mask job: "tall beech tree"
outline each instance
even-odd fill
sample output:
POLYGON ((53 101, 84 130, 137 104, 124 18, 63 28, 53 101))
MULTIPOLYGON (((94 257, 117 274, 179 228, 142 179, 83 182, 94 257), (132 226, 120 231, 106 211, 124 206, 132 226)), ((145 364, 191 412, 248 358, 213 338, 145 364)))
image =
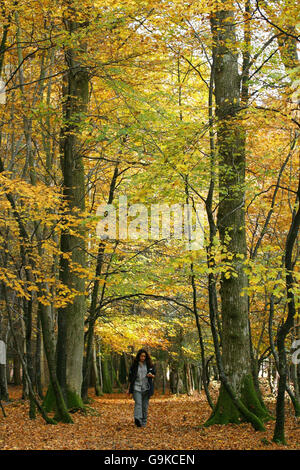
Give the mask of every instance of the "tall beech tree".
MULTIPOLYGON (((300 417, 300 404, 297 399, 297 389, 292 395, 287 382, 288 369, 287 356, 285 345, 287 337, 291 330, 295 324, 296 312, 296 306, 294 288, 295 284, 294 271, 295 262, 293 258, 293 254, 299 231, 300 225, 300 174, 298 184, 295 203, 292 212, 292 218, 285 245, 284 264, 286 272, 285 279, 286 284, 287 306, 287 316, 284 322, 279 327, 276 340, 278 353, 278 358, 275 357, 275 362, 277 366, 279 377, 276 407, 276 421, 273 438, 274 442, 286 444, 285 431, 285 391, 288 391, 294 406, 296 416, 300 417)), ((297 41, 295 35, 295 28, 288 25, 284 25, 284 30, 287 33, 278 37, 281 58, 287 72, 294 72, 299 65, 299 61, 297 49, 297 41)), ((299 131, 295 130, 295 143, 299 136, 299 131)), ((292 105, 297 106, 298 103, 292 98, 292 105)))
MULTIPOLYGON (((300 224, 300 179, 299 177, 296 199, 292 215, 292 219, 289 231, 287 236, 285 250, 285 258, 284 260, 286 272, 286 284, 288 313, 286 319, 280 326, 277 336, 278 362, 279 381, 278 386, 278 392, 276 406, 276 422, 273 439, 276 442, 286 444, 285 435, 285 395, 287 380, 287 356, 285 346, 286 338, 294 324, 294 319, 296 316, 296 306, 294 290, 295 282, 293 270, 294 270, 293 261, 293 253, 296 240, 299 232, 300 224)), ((299 415, 299 406, 297 403, 298 409, 298 417, 299 415)))
MULTIPOLYGON (((63 178, 63 193, 71 215, 80 215, 85 209, 85 179, 82 148, 82 143, 80 139, 80 125, 87 111, 89 95, 89 72, 87 68, 82 62, 82 56, 86 50, 86 45, 80 36, 89 23, 82 19, 82 11, 78 11, 78 7, 74 1, 66 2, 67 9, 64 18, 66 29, 69 33, 70 42, 65 48, 65 55, 66 71, 63 78, 62 92, 63 96, 63 126, 61 130, 61 167, 63 178)), ((80 267, 85 268, 86 250, 85 246, 84 229, 79 227, 80 221, 74 234, 68 227, 61 235, 60 279, 71 292, 76 291, 73 301, 58 310, 57 366, 57 374, 67 406, 71 409, 84 408, 81 396, 82 376, 84 341, 84 320, 86 313, 85 280, 80 272, 80 267)), ((51 409, 51 393, 46 400, 47 407, 51 409)))
MULTIPOLYGON (((252 413, 262 420, 266 419, 268 414, 261 404, 256 392, 251 371, 250 344, 250 338, 248 318, 248 300, 245 292, 248 282, 243 263, 247 255, 245 220, 245 134, 239 118, 241 86, 241 78, 238 68, 238 42, 236 36, 235 25, 236 21, 234 9, 223 2, 221 6, 211 15, 211 26, 213 38, 213 59, 217 128, 217 149, 219 161, 219 204, 217 222, 220 238, 224 251, 224 262, 229 268, 222 273, 220 290, 222 327, 222 361, 228 384, 222 382, 216 407, 206 425, 216 424, 237 423, 244 419, 250 419, 241 408, 239 410, 233 400, 233 393, 229 394, 228 383, 239 401, 252 413)), ((220 371, 221 379, 224 374, 220 371)))

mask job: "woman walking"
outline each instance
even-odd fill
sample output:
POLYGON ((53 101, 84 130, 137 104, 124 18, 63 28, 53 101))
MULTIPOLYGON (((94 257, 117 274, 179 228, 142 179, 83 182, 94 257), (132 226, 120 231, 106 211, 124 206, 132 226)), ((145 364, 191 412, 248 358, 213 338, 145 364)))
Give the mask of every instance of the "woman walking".
POLYGON ((133 394, 133 398, 135 402, 134 415, 135 424, 139 427, 145 427, 147 422, 149 400, 154 392, 154 387, 153 380, 155 376, 155 369, 149 354, 145 349, 140 349, 138 352, 130 369, 129 376, 129 382, 130 384, 128 393, 133 394))

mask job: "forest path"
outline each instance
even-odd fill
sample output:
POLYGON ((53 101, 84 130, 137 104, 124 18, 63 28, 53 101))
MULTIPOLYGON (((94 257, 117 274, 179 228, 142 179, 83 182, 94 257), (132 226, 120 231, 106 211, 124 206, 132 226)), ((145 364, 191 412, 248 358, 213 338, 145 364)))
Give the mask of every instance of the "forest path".
MULTIPOLYGON (((218 426, 203 428, 203 424, 210 414, 210 409, 203 395, 187 396, 159 395, 155 394, 150 401, 149 408, 148 423, 146 428, 137 428, 134 424, 133 416, 134 402, 128 395, 116 393, 99 397, 95 397, 91 388, 90 393, 93 399, 91 406, 97 413, 92 412, 87 415, 80 413, 73 414, 74 424, 46 425, 39 415, 35 421, 28 419, 28 403, 24 403, 21 399, 22 392, 21 387, 10 387, 10 395, 14 400, 5 406, 7 418, 0 417, 0 449, 73 450, 77 449, 104 450, 167 449, 181 450, 218 449, 264 449, 268 450, 283 449, 300 449, 300 427, 293 416, 292 411, 287 407, 286 431, 288 446, 278 446, 271 442, 274 426, 274 421, 267 423, 265 432, 255 432, 249 424, 218 426)), ((269 407, 274 411, 274 403, 269 407)))

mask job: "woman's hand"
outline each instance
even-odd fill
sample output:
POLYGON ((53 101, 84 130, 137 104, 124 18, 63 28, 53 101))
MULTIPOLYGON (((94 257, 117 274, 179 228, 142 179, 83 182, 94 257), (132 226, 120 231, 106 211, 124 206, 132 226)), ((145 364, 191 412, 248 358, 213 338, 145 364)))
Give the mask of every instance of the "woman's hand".
POLYGON ((148 372, 147 377, 153 378, 156 376, 154 375, 150 373, 149 374, 148 372))

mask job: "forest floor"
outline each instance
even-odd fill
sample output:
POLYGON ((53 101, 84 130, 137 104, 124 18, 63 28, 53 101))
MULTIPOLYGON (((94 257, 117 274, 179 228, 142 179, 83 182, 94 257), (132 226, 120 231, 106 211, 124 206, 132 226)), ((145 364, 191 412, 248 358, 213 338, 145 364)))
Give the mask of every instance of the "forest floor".
MULTIPOLYGON (((7 417, 4 419, 0 410, 0 450, 137 450, 141 449, 158 450, 217 450, 221 449, 244 450, 253 450, 300 449, 300 423, 295 420, 290 404, 286 408, 286 430, 287 446, 280 446, 271 442, 274 428, 274 421, 266 422, 266 432, 255 432, 250 424, 230 425, 215 425, 204 429, 203 424, 210 414, 210 409, 203 394, 196 394, 190 397, 185 395, 180 396, 155 394, 150 401, 147 428, 137 428, 134 424, 133 417, 134 401, 125 393, 117 393, 95 397, 93 390, 89 390, 92 400, 87 414, 79 413, 73 414, 74 424, 47 425, 38 414, 36 420, 30 420, 28 416, 28 402, 23 402, 21 387, 10 387, 9 391, 12 401, 4 404, 7 417)), ((266 397, 266 404, 273 414, 276 406, 274 399, 266 397)))

